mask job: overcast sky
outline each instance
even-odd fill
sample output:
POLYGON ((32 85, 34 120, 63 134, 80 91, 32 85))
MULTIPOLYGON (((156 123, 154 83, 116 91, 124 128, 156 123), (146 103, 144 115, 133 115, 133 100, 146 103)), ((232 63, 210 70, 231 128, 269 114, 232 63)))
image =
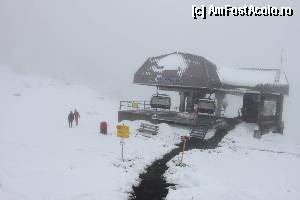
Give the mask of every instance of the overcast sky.
MULTIPOLYGON (((287 73, 291 87, 291 97, 295 96, 300 85, 299 76, 299 46, 300 24, 298 11, 300 7, 297 0, 249 1, 237 0, 231 1, 169 0, 130 0, 126 1, 74 0, 0 0, 0 63, 13 67, 28 73, 35 73, 65 78, 91 84, 100 88, 106 85, 114 90, 115 94, 128 93, 124 87, 131 85, 134 73, 148 57, 178 51, 193 53, 207 58, 218 65, 237 67, 245 66, 266 67, 280 67, 280 50, 284 48, 284 69, 287 73), (242 6, 250 3, 259 6, 269 4, 273 6, 291 6, 294 10, 294 17, 210 17, 206 20, 192 20, 192 5, 208 5, 212 4, 222 6, 229 4, 237 6, 242 6)), ((296 103, 300 101, 297 95, 291 102, 296 103)))

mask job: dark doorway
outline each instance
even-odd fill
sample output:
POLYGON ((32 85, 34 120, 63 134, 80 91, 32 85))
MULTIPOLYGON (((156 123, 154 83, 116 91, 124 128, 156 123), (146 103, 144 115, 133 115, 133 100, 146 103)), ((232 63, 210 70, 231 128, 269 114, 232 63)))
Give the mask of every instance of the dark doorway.
POLYGON ((258 93, 245 93, 243 97, 243 101, 242 114, 243 121, 250 123, 256 123, 258 120, 259 108, 261 101, 261 95, 258 93))

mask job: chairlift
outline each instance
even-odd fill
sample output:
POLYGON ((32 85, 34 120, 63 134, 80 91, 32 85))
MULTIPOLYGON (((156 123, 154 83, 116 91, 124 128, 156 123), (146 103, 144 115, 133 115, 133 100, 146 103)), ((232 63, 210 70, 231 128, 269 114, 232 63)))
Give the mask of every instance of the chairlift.
POLYGON ((161 94, 155 93, 157 94, 153 94, 150 101, 150 104, 152 108, 159 108, 166 109, 170 109, 171 105, 171 99, 169 95, 165 94, 161 94))
POLYGON ((215 100, 210 98, 201 98, 199 99, 198 100, 198 112, 201 113, 214 114, 215 112, 215 108, 216 108, 215 104, 215 100))

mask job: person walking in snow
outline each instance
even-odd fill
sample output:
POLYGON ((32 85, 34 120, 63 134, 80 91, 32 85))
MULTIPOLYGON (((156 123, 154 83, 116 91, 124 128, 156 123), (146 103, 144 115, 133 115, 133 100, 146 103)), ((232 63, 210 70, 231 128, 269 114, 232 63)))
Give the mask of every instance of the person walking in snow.
POLYGON ((78 125, 78 121, 80 117, 80 116, 79 112, 75 109, 74 111, 74 115, 76 124, 77 127, 78 125))
POLYGON ((68 116, 69 128, 72 128, 72 124, 74 119, 74 115, 72 111, 71 110, 68 116))

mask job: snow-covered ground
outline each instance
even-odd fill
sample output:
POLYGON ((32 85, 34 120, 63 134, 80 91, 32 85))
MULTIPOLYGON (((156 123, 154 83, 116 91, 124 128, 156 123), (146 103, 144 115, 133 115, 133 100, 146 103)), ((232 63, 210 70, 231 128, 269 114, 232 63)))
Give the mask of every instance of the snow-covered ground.
POLYGON ((257 200, 274 199, 272 200, 292 199, 296 200, 300 198, 300 142, 294 141, 285 136, 274 134, 265 135, 260 139, 253 138, 254 125, 242 123, 229 133, 222 141, 219 148, 212 150, 192 150, 185 153, 184 161, 185 167, 175 166, 178 161, 178 156, 168 163, 169 168, 166 175, 168 182, 178 184, 176 188, 170 189, 167 198, 169 200, 200 200, 204 199, 217 200, 223 199, 240 200, 257 200))
MULTIPOLYGON (((188 130, 171 127, 165 124, 160 124, 160 133, 156 136, 149 138, 135 134, 140 122, 123 122, 130 126, 131 137, 126 139, 125 150, 125 162, 120 161, 120 139, 116 137, 117 113, 119 102, 110 99, 99 91, 93 90, 68 81, 43 78, 16 74, 9 69, 0 67, 0 166, 0 200, 66 200, 73 199, 79 200, 94 199, 117 200, 127 199, 127 192, 131 190, 131 186, 138 183, 138 176, 150 163, 172 149, 179 140, 179 135, 186 135, 188 130), (76 108, 81 114, 79 127, 68 128, 67 117, 69 111, 76 108), (108 135, 99 134, 99 121, 108 121, 108 135)), ((260 140, 252 138, 254 126, 242 123, 225 137, 218 148, 214 150, 193 150, 186 152, 184 160, 185 167, 175 166, 178 156, 168 163, 170 167, 166 174, 168 182, 177 184, 176 189, 170 189, 167 200, 233 199, 246 200, 259 199, 300 199, 300 142, 291 138, 287 132, 284 136, 274 134, 264 135, 260 140)), ((207 139, 213 136, 213 131, 209 131, 207 139)))
POLYGON ((123 122, 130 125, 131 137, 125 142, 125 156, 126 162, 121 162, 120 157, 120 139, 116 137, 117 113, 119 102, 110 100, 99 92, 68 81, 56 80, 16 74, 9 69, 0 67, 0 97, 1 101, 0 110, 0 200, 43 200, 94 199, 113 200, 126 199, 133 184, 137 184, 138 176, 147 165, 173 148, 175 143, 179 142, 179 135, 186 134, 185 130, 173 128, 165 124, 160 124, 160 133, 151 139, 135 134, 140 122, 123 122), (78 127, 68 128, 67 117, 68 113, 76 108, 80 112, 81 116, 78 127), (108 121, 108 135, 99 134, 99 121, 108 121))

